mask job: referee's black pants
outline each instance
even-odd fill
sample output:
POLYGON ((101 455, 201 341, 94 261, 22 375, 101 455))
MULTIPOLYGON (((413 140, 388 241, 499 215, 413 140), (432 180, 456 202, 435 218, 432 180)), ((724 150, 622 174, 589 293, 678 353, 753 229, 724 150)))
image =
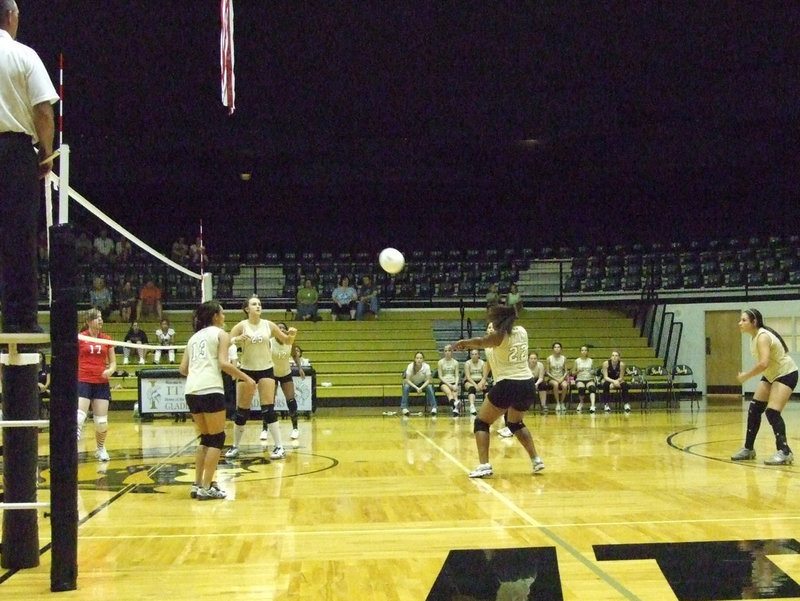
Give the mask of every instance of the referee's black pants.
POLYGON ((2 274, 0 299, 4 332, 40 332, 38 325, 38 279, 37 246, 39 209, 41 200, 37 156, 29 136, 19 133, 0 133, 0 269, 2 274))

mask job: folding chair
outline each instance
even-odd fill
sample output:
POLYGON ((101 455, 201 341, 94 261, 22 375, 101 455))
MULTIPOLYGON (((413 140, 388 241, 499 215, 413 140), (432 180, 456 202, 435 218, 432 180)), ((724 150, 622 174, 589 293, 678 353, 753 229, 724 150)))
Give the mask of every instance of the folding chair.
POLYGON ((684 364, 679 364, 674 367, 672 374, 672 382, 676 404, 679 405, 681 400, 687 398, 690 402, 690 410, 692 410, 696 401, 698 410, 700 407, 700 394, 697 388, 698 386, 694 378, 692 368, 684 364))

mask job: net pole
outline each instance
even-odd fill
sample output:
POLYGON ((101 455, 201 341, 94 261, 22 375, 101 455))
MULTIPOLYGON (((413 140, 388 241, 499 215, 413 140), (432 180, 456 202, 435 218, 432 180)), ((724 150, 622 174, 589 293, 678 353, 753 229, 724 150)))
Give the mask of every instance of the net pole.
POLYGON ((75 237, 72 225, 67 223, 51 227, 52 247, 50 257, 53 297, 51 308, 51 346, 52 350, 50 451, 52 557, 51 570, 51 592, 75 590, 77 586, 78 480, 77 421, 77 384, 78 342, 77 303, 79 296, 75 237))

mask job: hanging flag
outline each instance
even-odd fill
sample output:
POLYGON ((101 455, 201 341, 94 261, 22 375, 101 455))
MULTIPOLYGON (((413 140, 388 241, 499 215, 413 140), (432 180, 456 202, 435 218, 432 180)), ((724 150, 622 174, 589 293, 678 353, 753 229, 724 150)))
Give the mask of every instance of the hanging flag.
POLYGON ((235 109, 235 88, 234 65, 234 25, 233 4, 232 0, 221 0, 221 27, 220 42, 221 86, 222 104, 229 108, 229 114, 233 113, 235 109))

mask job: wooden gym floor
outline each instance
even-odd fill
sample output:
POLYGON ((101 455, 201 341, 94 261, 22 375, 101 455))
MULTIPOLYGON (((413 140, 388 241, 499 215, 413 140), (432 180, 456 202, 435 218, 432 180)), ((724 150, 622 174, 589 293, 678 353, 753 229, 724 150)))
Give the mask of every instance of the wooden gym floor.
MULTIPOLYGON (((95 462, 92 425, 88 423, 81 444, 78 591, 49 593, 50 552, 42 551, 40 568, 0 573, 0 598, 25 600, 51 598, 125 601, 364 600, 376 601, 564 599, 578 601, 623 600, 800 599, 800 483, 798 466, 768 467, 761 462, 775 451, 771 429, 765 420, 757 443, 758 461, 733 464, 728 457, 742 445, 746 407, 744 403, 708 405, 704 400, 701 409, 602 414, 530 415, 526 419, 547 469, 534 476, 519 443, 492 435, 493 479, 471 480, 466 475, 477 463, 470 417, 385 417, 381 408, 321 409, 309 422, 302 418, 300 440, 289 441, 290 422, 280 422, 290 450, 285 460, 268 462, 258 437, 261 426, 251 421, 240 458, 220 465, 217 478, 230 497, 223 501, 193 501, 189 497, 195 439, 192 423, 174 423, 166 417, 150 423, 137 423, 126 410, 111 413, 108 446, 112 459, 107 465, 95 462)), ((800 452, 800 410, 792 402, 785 412, 790 444, 800 452)), ((41 500, 48 500, 47 433, 41 433, 41 500)), ((40 513, 40 548, 49 543, 49 519, 40 513)))

